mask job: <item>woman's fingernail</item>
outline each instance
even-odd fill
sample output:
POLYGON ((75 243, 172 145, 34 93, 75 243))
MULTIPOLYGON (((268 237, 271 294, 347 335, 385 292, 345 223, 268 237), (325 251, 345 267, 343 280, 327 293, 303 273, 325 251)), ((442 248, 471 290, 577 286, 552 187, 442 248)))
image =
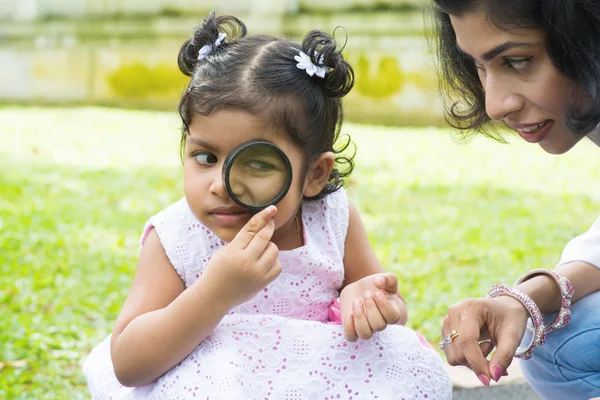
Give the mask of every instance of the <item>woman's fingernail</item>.
POLYGON ((356 308, 361 308, 362 306, 362 301, 359 299, 355 299, 353 302, 353 307, 356 308))
POLYGON ((485 375, 484 374, 480 374, 479 373, 478 378, 484 386, 489 387, 490 383, 490 382, 489 378, 485 375))
POLYGON ((366 299, 374 297, 373 296, 373 295, 371 291, 366 291, 364 295, 364 296, 366 299))
POLYGON ((385 284, 385 279, 382 277, 380 276, 375 278, 375 284, 380 287, 383 287, 385 284))
POLYGON ((375 295, 376 298, 380 300, 383 300, 385 297, 383 293, 384 292, 378 291, 377 291, 375 295))
POLYGON ((497 365, 492 368, 492 377, 497 383, 505 371, 503 367, 499 365, 497 365))

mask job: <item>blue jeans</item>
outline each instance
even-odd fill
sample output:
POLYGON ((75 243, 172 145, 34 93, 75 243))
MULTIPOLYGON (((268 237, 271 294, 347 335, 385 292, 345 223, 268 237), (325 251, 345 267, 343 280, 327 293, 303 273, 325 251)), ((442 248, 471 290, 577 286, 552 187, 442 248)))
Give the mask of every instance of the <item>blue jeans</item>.
MULTIPOLYGON (((565 327, 547 336, 545 344, 535 349, 532 358, 528 360, 522 360, 520 366, 530 386, 544 399, 571 400, 587 399, 600 396, 600 292, 596 292, 580 300, 572 305, 572 311, 571 322, 565 327)), ((554 320, 555 314, 545 315, 546 325, 554 320)))

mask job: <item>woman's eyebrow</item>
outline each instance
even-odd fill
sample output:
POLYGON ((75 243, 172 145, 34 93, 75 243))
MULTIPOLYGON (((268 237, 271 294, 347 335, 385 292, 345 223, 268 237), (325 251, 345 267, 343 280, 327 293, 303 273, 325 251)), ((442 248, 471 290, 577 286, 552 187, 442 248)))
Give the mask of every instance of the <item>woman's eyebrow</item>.
MULTIPOLYGON (((489 61, 506 51, 513 48, 524 47, 529 47, 534 46, 538 43, 526 42, 518 42, 508 41, 504 43, 497 46, 481 55, 481 58, 486 61, 489 61)), ((463 54, 471 58, 474 58, 459 47, 458 42, 456 45, 458 51, 463 54)))

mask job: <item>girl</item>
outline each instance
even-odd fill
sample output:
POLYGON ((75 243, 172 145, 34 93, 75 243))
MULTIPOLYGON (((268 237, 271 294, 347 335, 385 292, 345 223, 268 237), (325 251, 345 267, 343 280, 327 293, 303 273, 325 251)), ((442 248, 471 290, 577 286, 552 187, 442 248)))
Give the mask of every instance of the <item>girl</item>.
POLYGON ((94 349, 83 367, 94 399, 195 399, 371 399, 411 398, 450 399, 451 387, 438 356, 412 331, 402 326, 407 312, 394 275, 384 273, 369 244, 356 209, 348 201, 341 180, 350 174, 353 163, 333 149, 342 123, 341 98, 353 87, 353 72, 329 35, 313 30, 301 44, 269 36, 246 36, 246 26, 233 16, 216 17, 212 13, 183 46, 178 58, 180 69, 192 78, 179 106, 183 124, 181 141, 185 197, 148 220, 142 236, 142 249, 133 285, 110 337, 94 349), (293 170, 291 188, 279 203, 253 215, 231 200, 220 173, 226 156, 241 143, 258 139, 271 142, 288 156, 293 170), (326 324, 339 292, 343 325, 326 324), (335 163, 347 165, 346 170, 337 170, 335 163))
MULTIPOLYGON (((586 136, 600 146, 600 43, 600 9, 597 2, 584 0, 434 0, 440 67, 445 97, 448 101, 448 118, 456 127, 495 136, 494 129, 503 124, 528 142, 537 144, 548 153, 563 154, 586 136)), ((466 300, 450 308, 443 325, 443 334, 459 338, 444 347, 449 363, 469 366, 485 385, 501 378, 515 355, 525 333, 527 317, 547 313, 537 321, 544 324, 545 343, 533 348, 532 358, 520 364, 529 383, 544 399, 586 399, 600 395, 600 243, 600 218, 589 231, 571 241, 564 250, 560 261, 553 273, 539 270, 525 276, 515 288, 496 287, 490 294, 498 297, 466 300), (497 350, 488 362, 485 357, 495 343, 497 350), (491 342, 478 345, 480 338, 491 342), (571 291, 565 280, 572 284, 571 291)))

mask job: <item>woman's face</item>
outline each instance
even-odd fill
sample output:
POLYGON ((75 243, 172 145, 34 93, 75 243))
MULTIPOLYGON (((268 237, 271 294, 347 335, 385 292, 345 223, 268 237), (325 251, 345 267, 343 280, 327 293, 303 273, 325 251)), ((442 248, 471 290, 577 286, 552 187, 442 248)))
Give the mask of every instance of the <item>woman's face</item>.
POLYGON ((566 126, 566 112, 579 94, 574 84, 554 67, 547 54, 543 32, 536 30, 520 30, 508 32, 493 25, 482 11, 458 16, 451 16, 451 21, 456 34, 457 45, 459 49, 472 59, 478 69, 479 77, 484 88, 486 111, 492 120, 502 121, 515 130, 525 140, 531 143, 537 143, 547 152, 553 154, 561 154, 571 149, 583 136, 572 133, 566 126))

